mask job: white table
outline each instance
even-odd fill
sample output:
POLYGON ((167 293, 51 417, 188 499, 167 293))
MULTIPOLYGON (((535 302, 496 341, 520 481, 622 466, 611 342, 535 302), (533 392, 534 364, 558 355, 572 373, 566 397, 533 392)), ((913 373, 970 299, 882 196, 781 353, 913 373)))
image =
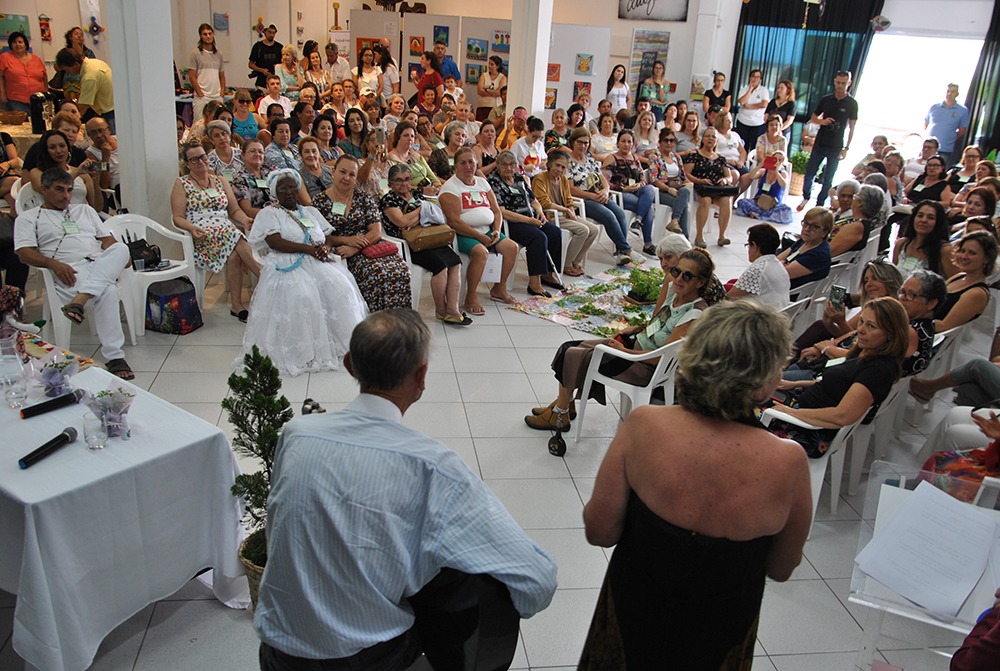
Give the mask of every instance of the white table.
MULTIPOLYGON (((78 671, 89 666, 102 640, 110 631, 150 603, 172 594, 204 568, 214 568, 213 588, 218 599, 236 608, 247 605, 246 582, 237 554, 240 531, 240 509, 229 489, 238 470, 228 441, 221 430, 143 390, 121 383, 136 395, 129 416, 133 436, 129 442, 114 437, 103 451, 89 451, 83 441, 82 416, 86 407, 76 405, 23 421, 15 411, 0 405, 0 587, 17 594, 12 646, 27 662, 47 671, 78 671), (78 440, 26 470, 18 469, 17 460, 69 425, 80 431, 78 440)), ((117 377, 93 367, 72 378, 73 386, 99 392, 117 377)))

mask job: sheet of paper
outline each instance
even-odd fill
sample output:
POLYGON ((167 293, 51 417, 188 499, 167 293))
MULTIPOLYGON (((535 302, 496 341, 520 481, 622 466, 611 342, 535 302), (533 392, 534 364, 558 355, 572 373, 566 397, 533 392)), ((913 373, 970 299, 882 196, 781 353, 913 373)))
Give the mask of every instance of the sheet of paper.
POLYGON ((958 501, 926 482, 921 482, 907 501, 873 538, 855 559, 861 570, 919 606, 949 617, 955 617, 983 574, 997 534, 997 522, 975 507, 958 501))

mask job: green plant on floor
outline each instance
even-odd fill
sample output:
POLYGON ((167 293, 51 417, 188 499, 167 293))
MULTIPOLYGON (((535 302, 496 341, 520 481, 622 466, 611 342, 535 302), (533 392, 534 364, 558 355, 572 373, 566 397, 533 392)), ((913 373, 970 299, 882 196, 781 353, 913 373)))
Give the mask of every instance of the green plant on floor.
POLYGON ((805 175, 810 154, 802 151, 792 153, 790 160, 792 165, 792 172, 795 174, 805 175))
POLYGON ((233 373, 227 381, 231 394, 220 402, 234 428, 233 447, 237 454, 257 459, 263 468, 256 472, 237 475, 231 490, 233 495, 242 499, 245 504, 245 521, 252 531, 243 553, 245 558, 262 567, 266 564, 266 507, 276 447, 281 428, 295 415, 286 396, 279 396, 281 381, 279 371, 268 357, 261 354, 256 345, 251 352, 245 355, 243 374, 233 373))
POLYGON ((653 301, 657 299, 664 280, 664 274, 661 270, 657 269, 644 270, 636 268, 631 271, 629 281, 631 288, 629 295, 634 299, 646 302, 653 301))

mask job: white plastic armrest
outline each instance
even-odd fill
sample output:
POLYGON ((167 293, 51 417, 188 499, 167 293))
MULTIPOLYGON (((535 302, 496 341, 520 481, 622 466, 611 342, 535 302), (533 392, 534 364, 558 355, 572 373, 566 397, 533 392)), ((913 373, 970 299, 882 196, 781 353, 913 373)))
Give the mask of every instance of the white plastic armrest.
POLYGON ((769 426, 771 419, 778 419, 798 427, 806 429, 817 430, 821 428, 786 413, 773 406, 764 410, 761 419, 762 424, 769 426))
POLYGON ((156 222, 152 222, 156 225, 151 227, 154 231, 163 237, 177 241, 182 242, 186 239, 190 239, 188 235, 173 231, 156 222))
POLYGON ((620 358, 627 361, 637 362, 660 357, 662 355, 661 348, 654 350, 636 354, 627 353, 613 348, 607 345, 602 344, 596 346, 595 350, 606 354, 620 358))

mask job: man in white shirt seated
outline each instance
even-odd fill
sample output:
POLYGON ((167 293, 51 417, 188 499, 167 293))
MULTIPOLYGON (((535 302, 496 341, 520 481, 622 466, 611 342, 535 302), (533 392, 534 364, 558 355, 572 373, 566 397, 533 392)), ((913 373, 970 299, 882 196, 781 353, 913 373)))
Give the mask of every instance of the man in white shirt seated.
POLYGON ((294 106, 290 99, 280 94, 281 88, 281 81, 278 75, 267 75, 266 81, 267 95, 261 97, 258 102, 258 113, 266 118, 268 106, 272 104, 280 104, 285 112, 284 117, 290 117, 294 106))
MULTIPOLYGON (((79 325, 89 316, 94 319, 102 353, 109 371, 125 380, 133 379, 134 375, 125 360, 122 348, 124 339, 119 312, 119 292, 116 284, 118 277, 131 261, 127 246, 115 240, 93 208, 85 204, 72 204, 73 178, 59 168, 49 168, 41 177, 43 205, 26 211, 16 218, 14 246, 21 261, 28 265, 49 270, 55 275, 58 298, 65 303, 61 309, 64 317, 79 325)), ((53 319, 64 318, 53 314, 53 319)))
MULTIPOLYGON (((100 117, 94 117, 87 122, 85 126, 87 135, 93 144, 86 150, 88 155, 96 161, 96 175, 100 189, 110 189, 114 190, 117 203, 121 203, 118 145, 117 137, 111 133, 110 128, 105 120, 100 117)), ((105 209, 107 209, 108 202, 105 200, 105 209)))
POLYGON ((532 116, 527 119, 527 134, 515 141, 510 150, 516 158, 518 169, 526 176, 530 178, 545 170, 547 166, 547 157, 542 139, 544 130, 544 122, 539 118, 532 116))
MULTIPOLYGON (((406 669, 424 651, 435 668, 466 668, 435 665, 426 634, 428 621, 423 618, 424 606, 444 603, 451 596, 474 596, 482 582, 497 586, 514 634, 509 655, 516 644, 517 615, 528 618, 548 606, 556 588, 556 566, 550 555, 531 541, 481 479, 447 446, 403 425, 403 414, 422 397, 427 375, 430 333, 420 316, 409 308, 375 312, 354 329, 344 367, 360 384, 360 395, 341 411, 300 417, 287 424, 277 445, 268 504, 267 560, 254 621, 261 640, 260 659, 262 671, 294 669, 406 669)), ((479 611, 497 613, 495 607, 473 601, 469 620, 480 622, 480 642, 488 635, 479 611)), ((471 630, 460 635, 455 626, 455 638, 469 638, 471 630)))

